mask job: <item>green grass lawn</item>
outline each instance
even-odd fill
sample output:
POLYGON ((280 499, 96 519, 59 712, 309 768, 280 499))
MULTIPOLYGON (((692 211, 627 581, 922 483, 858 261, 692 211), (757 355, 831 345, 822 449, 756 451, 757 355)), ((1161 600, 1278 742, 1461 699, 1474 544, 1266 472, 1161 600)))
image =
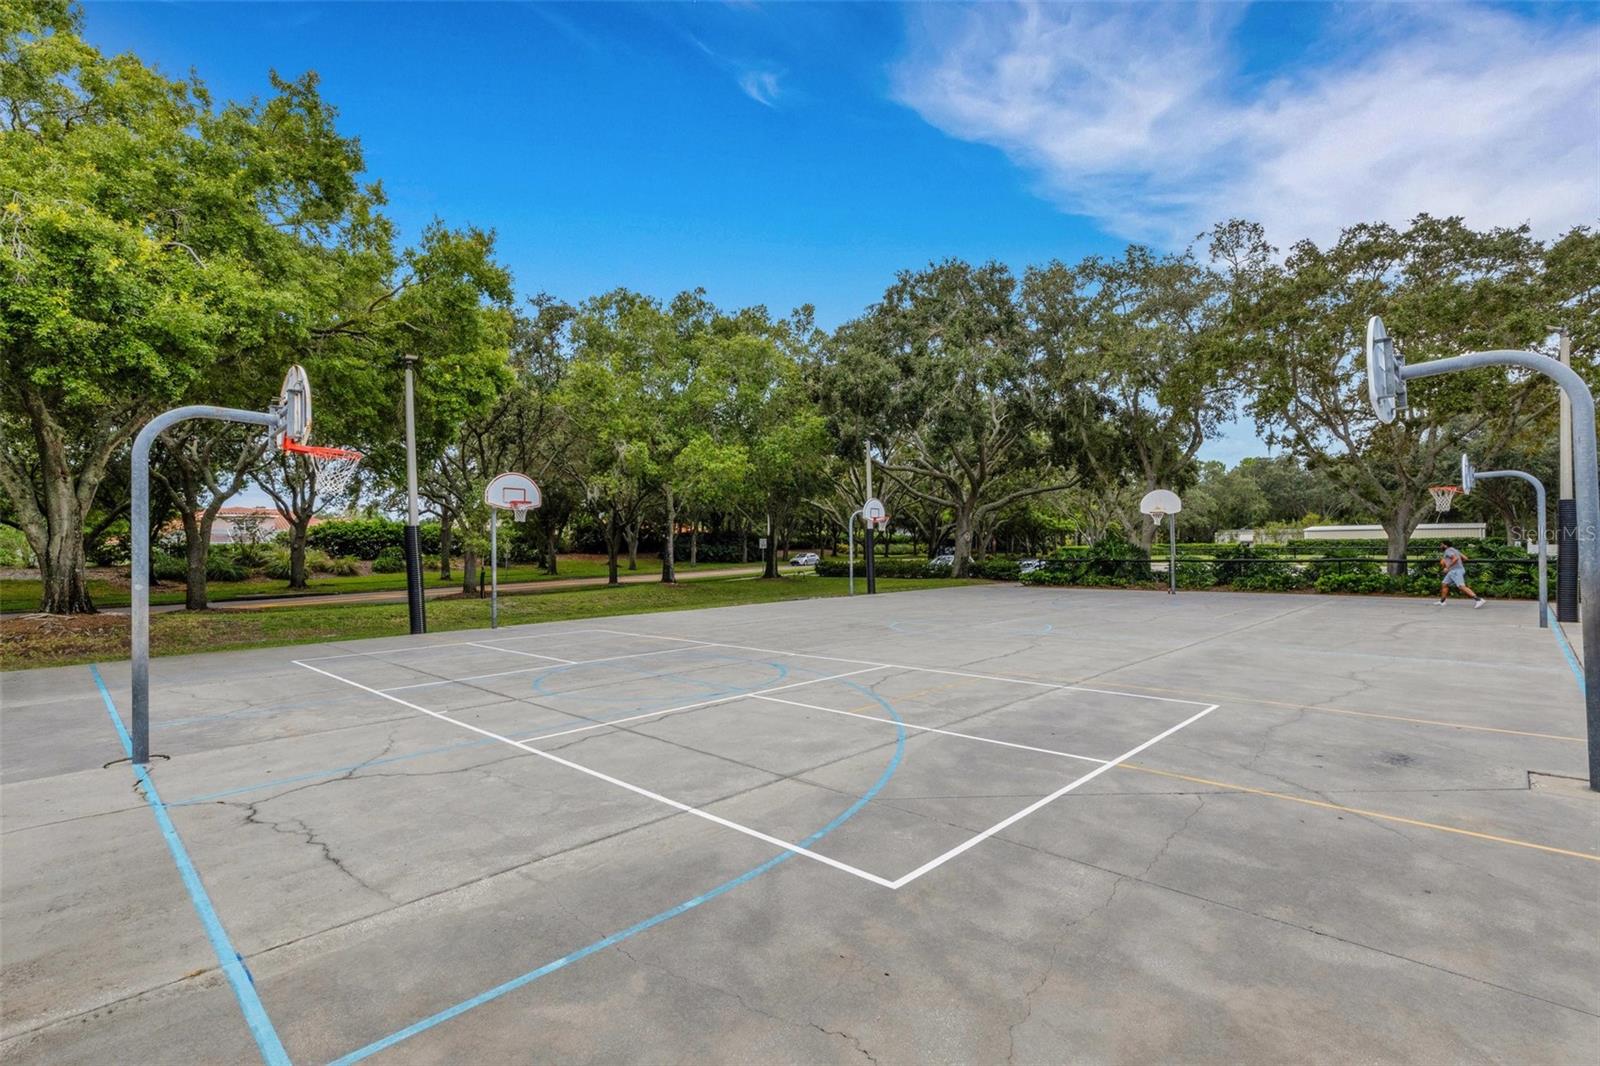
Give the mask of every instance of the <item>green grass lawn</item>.
MULTIPOLYGON (((402 603, 301 606, 254 611, 173 612, 152 617, 152 653, 157 656, 399 635, 408 632, 407 606, 402 603)), ((790 573, 775 581, 749 577, 706 579, 673 586, 658 584, 607 586, 501 596, 501 625, 510 625, 847 595, 847 579, 790 573)), ((128 654, 128 621, 125 616, 97 615, 84 627, 25 628, 22 619, 0 623, 0 660, 7 669, 44 667, 125 658, 128 654)), ((428 603, 429 632, 488 628, 488 600, 449 599, 428 603)), ((944 579, 882 579, 877 583, 883 593, 985 582, 944 579)))
MULTIPOLYGON (((289 590, 286 581, 259 577, 234 582, 208 581, 209 600, 219 602, 251 596, 308 595, 402 590, 407 586, 404 572, 343 577, 314 575, 305 590, 289 590)), ((606 561, 589 558, 559 559, 557 574, 552 577, 533 564, 520 564, 504 568, 499 575, 502 583, 606 577, 606 561)), ((39 579, 0 579, 0 612, 37 611, 43 591, 39 579)), ((128 590, 101 579, 89 579, 88 591, 97 607, 125 607, 131 602, 128 590)), ((181 583, 170 582, 151 588, 151 605, 183 604, 186 590, 181 583)), ((461 586, 461 567, 457 564, 450 580, 440 579, 436 568, 424 573, 426 588, 461 586)), ((696 572, 759 564, 719 563, 677 564, 678 572, 696 572)), ((628 571, 624 562, 620 573, 660 573, 660 562, 653 558, 640 561, 638 571, 628 571)))

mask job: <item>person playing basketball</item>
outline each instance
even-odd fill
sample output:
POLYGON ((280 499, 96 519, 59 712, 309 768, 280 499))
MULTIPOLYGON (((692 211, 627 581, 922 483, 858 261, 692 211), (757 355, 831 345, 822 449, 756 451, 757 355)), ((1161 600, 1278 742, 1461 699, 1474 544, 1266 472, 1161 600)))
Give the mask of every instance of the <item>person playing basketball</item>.
POLYGON ((1474 609, 1481 608, 1486 602, 1484 598, 1475 593, 1466 582, 1465 565, 1468 559, 1462 552, 1454 547, 1450 541, 1441 541, 1442 550, 1439 564, 1442 571, 1440 598, 1437 605, 1442 606, 1447 602, 1449 589, 1452 585, 1475 601, 1474 609))

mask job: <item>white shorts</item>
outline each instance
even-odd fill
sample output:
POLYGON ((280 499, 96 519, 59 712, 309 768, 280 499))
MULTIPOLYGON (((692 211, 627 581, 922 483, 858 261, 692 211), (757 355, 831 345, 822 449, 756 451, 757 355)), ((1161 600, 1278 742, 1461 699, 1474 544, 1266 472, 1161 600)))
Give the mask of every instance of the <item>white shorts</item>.
POLYGON ((1458 588, 1464 588, 1466 585, 1466 577, 1464 567, 1458 566, 1446 572, 1442 580, 1442 585, 1453 585, 1458 588))

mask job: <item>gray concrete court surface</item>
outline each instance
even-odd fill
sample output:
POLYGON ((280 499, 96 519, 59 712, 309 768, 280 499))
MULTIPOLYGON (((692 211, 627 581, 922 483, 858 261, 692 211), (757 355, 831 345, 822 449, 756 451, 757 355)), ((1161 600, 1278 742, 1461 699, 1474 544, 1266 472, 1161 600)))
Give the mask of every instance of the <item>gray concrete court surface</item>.
POLYGON ((12 1063, 375 1062, 1594 1062, 1600 1059, 1600 798, 1584 789, 1583 701, 1566 652, 1528 604, 1450 605, 1403 599, 1028 589, 995 585, 165 659, 154 662, 152 790, 135 778, 112 715, 127 715, 127 664, 6 673, 0 729, 0 980, 4 980, 0 1058, 12 1063))

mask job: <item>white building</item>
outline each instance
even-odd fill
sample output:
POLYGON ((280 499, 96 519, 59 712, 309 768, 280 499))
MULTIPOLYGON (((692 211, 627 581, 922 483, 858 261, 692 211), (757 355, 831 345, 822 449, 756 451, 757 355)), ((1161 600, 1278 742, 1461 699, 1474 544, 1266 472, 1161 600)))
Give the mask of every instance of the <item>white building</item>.
MULTIPOLYGON (((1270 538, 1260 530, 1252 529, 1220 530, 1213 540, 1218 543, 1255 543, 1280 542, 1293 539, 1318 540, 1387 540, 1387 535, 1380 525, 1336 525, 1312 526, 1301 529, 1275 530, 1270 538)), ((1421 523, 1412 534, 1413 539, 1457 538, 1462 539, 1483 538, 1486 534, 1486 524, 1478 522, 1421 523)))

